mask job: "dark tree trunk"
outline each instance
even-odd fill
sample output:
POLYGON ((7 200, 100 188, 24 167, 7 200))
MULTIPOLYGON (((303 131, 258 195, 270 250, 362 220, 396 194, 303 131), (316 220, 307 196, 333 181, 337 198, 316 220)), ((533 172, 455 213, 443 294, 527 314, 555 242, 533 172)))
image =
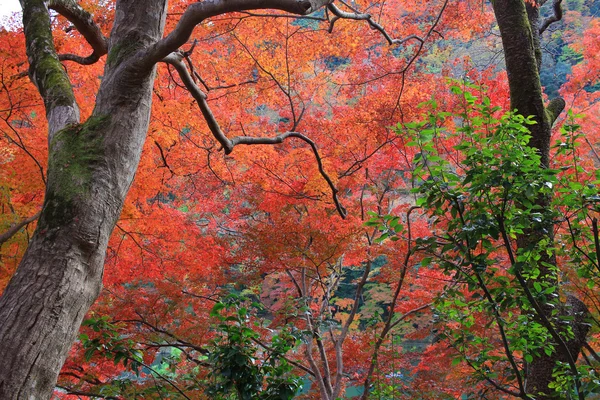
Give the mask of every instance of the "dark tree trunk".
MULTIPOLYGON (((532 137, 530 145, 538 149, 541 156, 541 162, 545 167, 549 167, 552 126, 559 114, 564 109, 565 103, 562 98, 553 99, 546 107, 544 103, 539 72, 541 65, 541 55, 539 27, 539 7, 521 0, 496 0, 492 2, 502 39, 510 89, 511 109, 525 116, 532 116, 537 124, 529 126, 532 137)), ((575 297, 569 296, 568 301, 561 305, 562 315, 572 315, 575 319, 571 322, 575 338, 555 344, 556 351, 550 356, 543 355, 535 358, 528 366, 526 376, 526 391, 539 400, 557 398, 554 391, 547 386, 553 381, 552 372, 558 361, 566 363, 576 360, 584 343, 588 330, 584 318, 588 311, 585 305, 575 297)), ((524 249, 534 245, 544 239, 553 240, 553 227, 550 220, 546 229, 528 230, 517 238, 517 247, 524 249)), ((552 269, 542 267, 539 278, 556 286, 558 282, 556 274, 552 269)), ((552 323, 551 307, 540 305, 541 315, 537 316, 545 324, 552 323)), ((549 208, 551 199, 547 197, 539 197, 536 202, 543 208, 549 208)), ((557 265, 555 255, 544 255, 541 262, 557 265)), ((558 334, 564 333, 557 330, 558 334)))

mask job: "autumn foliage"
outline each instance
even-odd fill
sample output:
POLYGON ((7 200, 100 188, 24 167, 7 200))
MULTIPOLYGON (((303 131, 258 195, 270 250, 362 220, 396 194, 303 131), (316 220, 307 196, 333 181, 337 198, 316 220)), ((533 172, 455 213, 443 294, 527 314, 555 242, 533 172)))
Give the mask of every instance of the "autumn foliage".
MULTIPOLYGON (((448 339, 448 331, 465 322, 439 319, 436 302, 450 290, 470 294, 421 250, 418 243, 434 233, 427 211, 418 207, 414 173, 418 148, 411 145, 406 125, 427 118, 429 109, 418 104, 434 99, 442 111, 459 114, 465 98, 451 94, 450 86, 469 81, 468 92, 499 107, 498 115, 508 110, 506 75, 493 54, 500 46, 489 7, 477 1, 369 2, 360 0, 347 7, 368 11, 392 38, 406 39, 390 46, 381 32, 362 21, 339 20, 334 24, 324 11, 300 19, 273 12, 227 14, 198 25, 186 48, 186 62, 227 136, 273 137, 288 131, 300 132, 316 144, 323 172, 309 143, 292 137, 277 145, 239 146, 225 156, 172 65, 159 64, 154 92, 152 118, 139 168, 107 250, 103 289, 61 374, 56 391, 57 398, 73 399, 94 394, 117 398, 207 398, 214 370, 210 357, 223 336, 223 325, 238 323, 246 329, 256 364, 264 361, 284 332, 289 369, 280 373, 305 378, 297 398, 323 398, 329 387, 341 398, 361 395, 365 382, 383 398, 458 398, 463 394, 495 393, 485 380, 472 380, 473 365, 452 363, 459 353, 448 339), (342 219, 323 171, 331 180, 346 215, 342 219), (232 294, 238 299, 225 308, 214 309, 232 294), (237 322, 226 317, 233 314, 240 316, 237 322)), ((47 157, 46 122, 39 95, 27 76, 27 58, 21 30, 15 22, 11 29, 0 32, 0 234, 40 210, 45 190, 47 157)), ((573 153, 555 152, 554 163, 585 184, 593 181, 598 162, 600 22, 584 9, 573 9, 565 14, 562 50, 577 57, 559 90, 573 114, 583 114, 574 122, 561 117, 555 132, 557 141, 564 121, 580 125, 573 153)), ((88 67, 65 61, 83 117, 90 116, 106 58, 88 67)), ((12 277, 36 224, 33 220, 0 245, 0 292, 12 277)), ((582 294, 595 319, 598 315, 597 274, 584 275, 565 269, 560 281, 574 293, 582 294)), ((88 54, 89 50, 67 20, 58 15, 52 18, 58 53, 88 54)), ((112 2, 81 1, 107 35, 115 11, 112 2)), ((456 135, 438 140, 438 154, 460 165, 456 135)), ((171 30, 188 1, 172 1, 167 18, 167 31, 171 30)), ((486 336, 486 315, 472 314, 478 335, 486 336)), ((591 331, 588 354, 598 349, 598 324, 591 331)), ((443 123, 454 130, 460 123, 450 118, 443 123)), ((580 228, 592 232, 591 221, 580 228)), ((578 244, 565 238, 566 247, 578 244)))

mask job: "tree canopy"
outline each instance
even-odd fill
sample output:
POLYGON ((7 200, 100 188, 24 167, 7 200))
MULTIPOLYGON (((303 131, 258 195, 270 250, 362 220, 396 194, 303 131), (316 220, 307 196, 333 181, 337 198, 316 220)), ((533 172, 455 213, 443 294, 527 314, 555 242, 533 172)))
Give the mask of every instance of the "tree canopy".
POLYGON ((600 243, 598 227, 600 51, 598 1, 412 1, 228 0, 202 1, 22 0, 22 29, 16 21, 0 32, 0 315, 0 398, 169 398, 210 399, 464 398, 583 399, 598 395, 600 243))

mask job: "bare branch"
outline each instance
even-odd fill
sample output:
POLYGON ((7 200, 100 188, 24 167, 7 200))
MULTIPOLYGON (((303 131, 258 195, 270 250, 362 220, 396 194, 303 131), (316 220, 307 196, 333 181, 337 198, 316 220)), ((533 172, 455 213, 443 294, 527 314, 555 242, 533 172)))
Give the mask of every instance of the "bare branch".
POLYGON ((309 20, 325 22, 327 19, 321 17, 309 16, 302 16, 291 14, 280 14, 264 13, 242 12, 241 13, 249 16, 250 17, 259 17, 278 18, 282 18, 302 20, 309 20))
POLYGON ((163 163, 164 164, 158 167, 160 168, 164 167, 168 169, 172 176, 176 175, 167 161, 167 158, 161 145, 155 140, 154 139, 154 143, 158 149, 160 153, 161 159, 163 163))
POLYGON ((278 144, 283 143, 284 140, 291 137, 299 139, 309 144, 312 150, 318 165, 319 172, 328 184, 331 190, 334 203, 338 212, 342 218, 345 218, 347 213, 346 209, 341 204, 337 196, 338 190, 329 176, 325 171, 323 166, 322 159, 314 142, 303 134, 296 132, 286 132, 274 137, 266 137, 262 138, 258 137, 238 136, 232 139, 231 142, 234 146, 238 144, 252 145, 253 144, 278 144))
POLYGON ((600 362, 600 355, 598 355, 594 349, 590 346, 588 342, 585 342, 584 345, 585 348, 589 351, 591 355, 596 361, 600 362))
POLYGON ((317 161, 319 172, 331 189, 333 201, 340 216, 345 219, 347 213, 345 208, 340 203, 337 195, 338 190, 329 175, 325 172, 320 154, 315 143, 309 137, 297 132, 286 132, 273 137, 261 137, 239 136, 229 139, 221 129, 214 115, 208 105, 206 94, 196 85, 183 61, 184 54, 181 52, 173 52, 163 59, 164 62, 173 66, 178 73, 184 84, 196 101, 207 123, 210 130, 213 135, 221 145, 226 154, 230 154, 235 146, 240 144, 245 145, 256 145, 260 144, 265 145, 281 144, 286 138, 297 138, 309 144, 317 161))
POLYGON ((347 12, 340 10, 335 4, 331 3, 327 5, 328 10, 332 12, 335 17, 331 19, 329 29, 330 34, 333 30, 333 26, 338 19, 366 20, 372 29, 379 31, 384 37, 390 46, 391 45, 402 44, 413 39, 423 43, 424 39, 414 34, 402 39, 395 39, 391 37, 381 25, 373 20, 370 14, 351 12, 347 12))
POLYGON ((81 65, 90 65, 95 63, 99 60, 100 56, 94 52, 89 56, 85 57, 72 54, 61 54, 57 56, 60 61, 71 61, 77 63, 81 65))
POLYGON ((553 23, 557 22, 561 20, 563 15, 562 4, 562 0, 553 0, 553 15, 549 17, 544 20, 539 28, 539 33, 540 35, 553 23))
POLYGON ((154 332, 162 334, 176 341, 170 345, 176 346, 180 346, 189 348, 194 350, 204 355, 208 354, 208 350, 207 350, 202 347, 188 341, 182 339, 178 337, 173 333, 156 325, 149 322, 138 312, 136 313, 140 319, 120 320, 120 322, 133 323, 137 324, 141 324, 152 330, 154 332))
POLYGON ((63 54, 59 55, 59 60, 64 61, 73 61, 83 65, 88 65, 97 62, 99 58, 107 53, 108 45, 108 40, 103 34, 99 27, 93 20, 93 16, 73 0, 50 0, 48 7, 59 13, 75 26, 75 27, 83 36, 93 49, 93 53, 87 57, 83 57, 71 54, 63 54))
POLYGON ((488 374, 482 370, 482 368, 474 364, 468 357, 463 354, 463 359, 472 369, 483 377, 483 379, 496 389, 502 392, 510 395, 514 397, 523 398, 530 398, 526 394, 509 389, 502 386, 497 382, 490 378, 488 374))
POLYGON ((20 230, 27 225, 36 220, 40 216, 40 211, 34 215, 19 222, 10 227, 6 232, 0 234, 0 246, 1 246, 12 237, 20 230))
POLYGON ((183 14, 174 30, 167 36, 146 50, 139 60, 138 66, 142 68, 150 68, 155 64, 163 60, 186 43, 195 27, 208 18, 231 12, 240 12, 254 10, 268 9, 279 10, 298 15, 307 15, 329 4, 331 0, 215 0, 209 1, 197 2, 189 5, 183 14))
MULTIPOLYGON (((294 360, 282 355, 281 358, 285 359, 287 362, 314 377, 315 373, 309 368, 294 360)), ((273 348, 264 343, 260 340, 256 338, 251 338, 251 340, 264 349, 269 352, 274 352, 273 348)))

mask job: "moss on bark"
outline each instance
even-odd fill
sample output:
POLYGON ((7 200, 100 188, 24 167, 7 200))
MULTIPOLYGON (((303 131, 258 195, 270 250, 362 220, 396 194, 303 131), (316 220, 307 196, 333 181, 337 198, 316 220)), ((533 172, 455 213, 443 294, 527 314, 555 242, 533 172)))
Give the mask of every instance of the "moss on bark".
POLYGON ((75 99, 70 81, 64 69, 57 56, 53 41, 48 10, 43 0, 33 0, 23 9, 23 18, 27 43, 27 53, 30 65, 30 75, 32 80, 38 88, 44 100, 47 112, 58 106, 71 106, 75 103, 75 99))
POLYGON ((124 40, 111 46, 107 58, 107 66, 113 66, 123 61, 124 59, 133 54, 144 47, 138 40, 132 39, 134 40, 124 40))
POLYGON ((94 166, 101 162, 104 156, 102 129, 110 122, 110 116, 92 116, 85 123, 69 126, 56 133, 50 145, 48 187, 46 195, 44 221, 39 222, 48 228, 64 225, 72 220, 73 211, 78 207, 77 201, 85 197, 89 196, 93 178, 94 166))

